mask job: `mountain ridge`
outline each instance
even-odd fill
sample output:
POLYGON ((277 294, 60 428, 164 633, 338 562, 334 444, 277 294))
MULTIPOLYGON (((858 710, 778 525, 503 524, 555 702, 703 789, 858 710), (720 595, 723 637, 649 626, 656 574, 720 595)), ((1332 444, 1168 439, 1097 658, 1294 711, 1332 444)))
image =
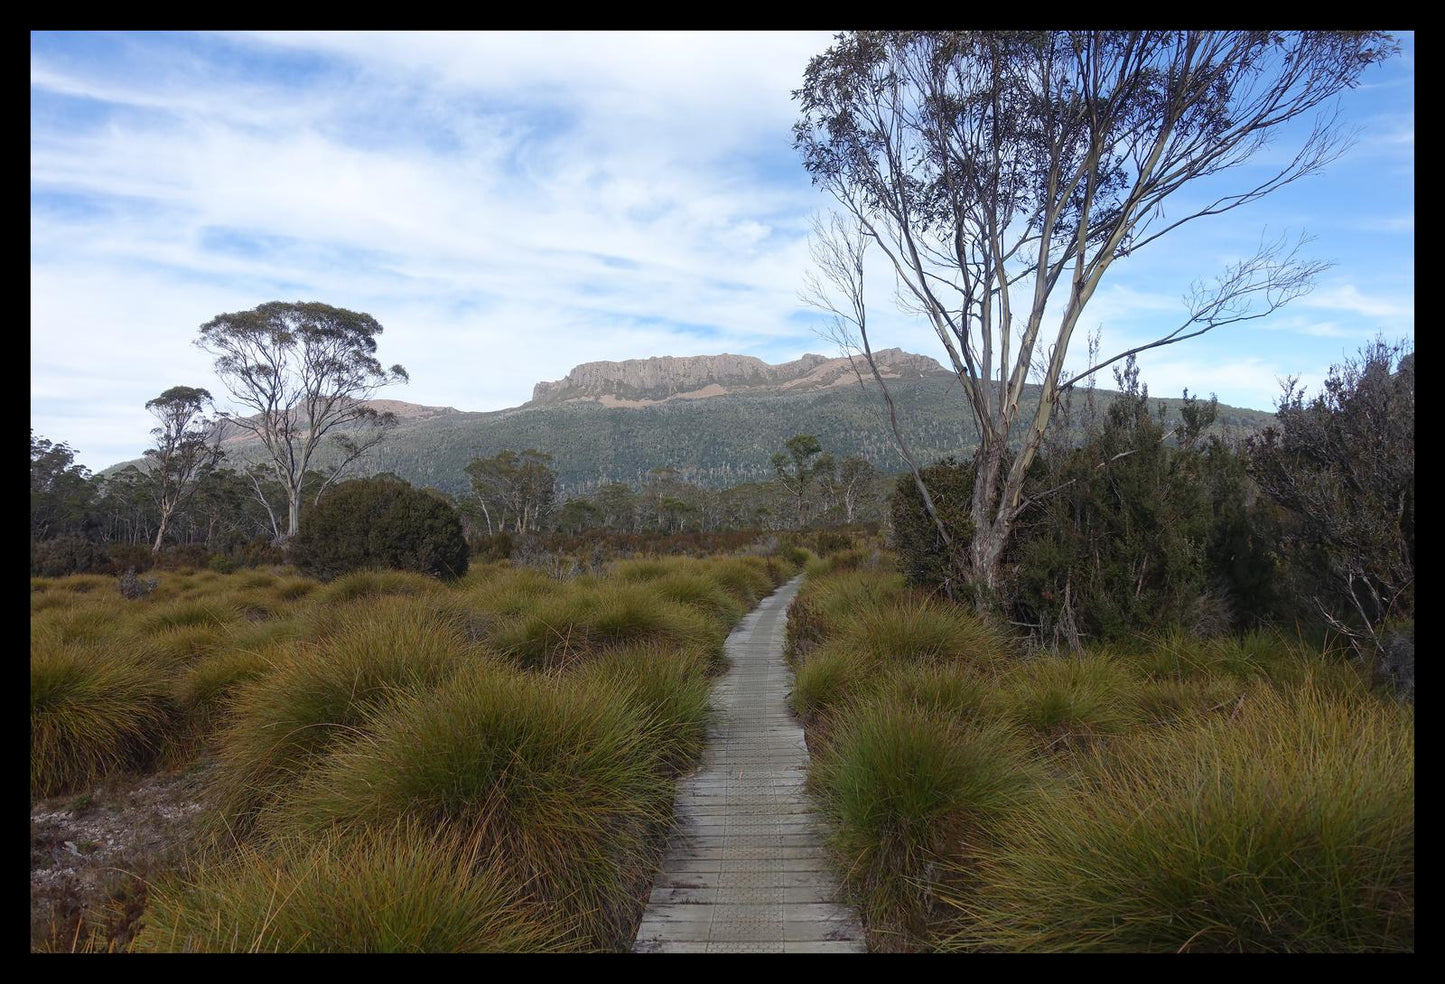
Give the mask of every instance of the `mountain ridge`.
MULTIPOLYGON (((467 462, 503 451, 534 449, 552 455, 562 495, 585 493, 607 482, 643 483, 654 468, 673 468, 685 479, 715 488, 772 478, 771 456, 795 433, 812 433, 836 460, 859 454, 883 472, 895 473, 907 467, 897 451, 878 386, 862 364, 856 374, 847 359, 810 355, 775 367, 749 356, 660 357, 612 363, 586 363, 539 390, 542 399, 495 411, 468 411, 394 401, 371 401, 375 409, 395 412, 400 420, 382 443, 353 465, 349 473, 358 477, 385 472, 456 495, 468 493, 467 462)), ((893 349, 878 353, 909 448, 922 463, 950 455, 967 458, 978 444, 977 431, 955 376, 932 359, 893 349)), ((1221 405, 1213 433, 1254 433, 1274 419, 1271 413, 1221 405)), ((226 443, 233 467, 260 458, 260 445, 244 433, 226 443)), ((1039 390, 1029 384, 1020 399, 1020 419, 1029 419, 1039 390)), ((324 445, 313 465, 326 468, 336 463, 334 453, 324 445)), ((1100 413, 1116 394, 1101 389, 1094 392, 1100 413)), ((1155 399, 1176 417, 1180 400, 1155 399)), ((1087 390, 1075 395, 1076 414, 1082 414, 1087 390)), ((113 472, 138 461, 115 464, 101 474, 113 472)))
MULTIPOLYGON (((818 388, 843 384, 856 378, 852 359, 808 353, 788 363, 769 364, 756 357, 725 354, 681 357, 665 356, 631 360, 586 362, 575 367, 561 380, 535 383, 532 399, 522 407, 549 405, 576 400, 594 400, 607 406, 644 406, 675 399, 698 399, 771 389, 818 388)), ((873 353, 884 378, 899 378, 910 373, 947 372, 932 358, 892 348, 873 353)))

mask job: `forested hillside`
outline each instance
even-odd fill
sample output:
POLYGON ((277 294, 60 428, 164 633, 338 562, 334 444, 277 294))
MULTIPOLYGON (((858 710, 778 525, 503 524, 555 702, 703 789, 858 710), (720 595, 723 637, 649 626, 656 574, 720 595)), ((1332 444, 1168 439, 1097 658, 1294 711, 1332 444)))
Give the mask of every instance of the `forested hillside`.
MULTIPOLYGON (((650 406, 611 408, 590 400, 489 412, 444 412, 418 419, 402 419, 387 439, 354 468, 356 476, 390 472, 415 483, 459 495, 469 488, 464 468, 475 457, 489 457, 507 449, 533 449, 553 455, 561 495, 584 493, 610 482, 639 483, 655 468, 674 468, 687 480, 712 489, 772 478, 771 456, 795 433, 812 433, 837 459, 860 454, 882 472, 897 472, 905 466, 895 449, 883 402, 875 387, 855 384, 798 392, 775 390, 666 402, 650 406)), ((944 371, 923 377, 891 381, 902 430, 919 460, 930 461, 949 455, 970 456, 978 437, 954 378, 944 371)), ((1221 406, 1211 433, 1246 435, 1261 430, 1273 416, 1262 411, 1221 406)), ((1076 431, 1086 411, 1083 393, 1075 399, 1076 431)), ((243 442, 226 445, 232 460, 246 456, 243 442)), ((1096 391, 1099 413, 1113 399, 1112 391, 1096 391)), ((1170 417, 1177 415, 1179 400, 1160 400, 1170 417)), ((1027 387, 1024 404, 1037 400, 1037 390, 1027 387)), ((317 462, 323 469, 333 462, 323 454, 317 462)))

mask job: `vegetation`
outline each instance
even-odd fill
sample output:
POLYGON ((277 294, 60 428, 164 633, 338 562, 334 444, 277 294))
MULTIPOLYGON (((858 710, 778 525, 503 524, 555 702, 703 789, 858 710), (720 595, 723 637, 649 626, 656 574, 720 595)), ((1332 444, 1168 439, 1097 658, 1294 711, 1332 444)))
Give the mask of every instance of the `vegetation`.
MULTIPOLYGON (((897 407, 873 359, 863 289, 866 250, 879 249, 909 309, 926 317, 940 339, 979 437, 967 536, 958 538, 981 604, 992 605, 1025 504, 1027 478, 1063 391, 1134 352, 1176 343, 1225 325, 1262 317, 1305 292, 1323 264, 1299 258, 1299 245, 1276 240, 1191 290, 1180 324, 1153 341, 1096 362, 1071 379, 1063 371, 1073 331, 1113 262, 1148 247, 1182 224, 1244 206, 1331 163, 1345 146, 1328 116, 1320 118, 1301 143, 1256 174, 1239 176, 1288 125, 1355 85, 1367 68, 1399 51, 1385 32, 1109 31, 912 31, 847 33, 809 63, 800 90, 795 144, 813 180, 832 194, 842 210, 831 226, 820 225, 816 254, 822 277, 812 291, 815 304, 832 317, 838 339, 870 365, 893 414, 897 407), (1027 377, 1040 381, 1039 399, 1026 410, 1018 400, 1027 377), (1213 185, 1216 194, 1193 195, 1201 184, 1213 185), (1155 223, 1167 207, 1169 223, 1155 223)), ((919 459, 894 427, 900 451, 918 481, 919 459)), ((953 534, 932 515, 946 544, 953 534)))
POLYGON ((865 920, 873 950, 1060 951, 1400 951, 1414 948, 1413 710, 1373 689, 1343 648, 1325 649, 1269 631, 1201 638, 1178 628, 1068 652, 1023 654, 1008 633, 982 622, 963 607, 922 596, 885 568, 844 562, 836 572, 817 564, 790 620, 789 649, 798 666, 795 696, 815 758, 809 780, 833 826, 837 870, 865 920), (973 642, 946 647, 968 625, 973 642), (942 618, 956 619, 955 630, 938 632, 942 618))
POLYGON ((1375 663, 1376 673, 1405 695, 1413 692, 1413 628, 1415 585, 1414 505, 1415 425, 1414 356, 1408 345, 1376 342, 1362 350, 1358 358, 1332 368, 1321 393, 1308 402, 1294 380, 1288 380, 1278 414, 1278 428, 1270 427, 1250 445, 1251 472, 1266 494, 1285 511, 1280 547, 1295 581, 1295 592, 1311 616, 1320 617, 1352 639, 1375 663))
POLYGON ((793 570, 787 544, 772 543, 743 556, 606 558, 591 572, 507 563, 478 564, 450 582, 403 571, 358 571, 322 585, 283 568, 232 572, 152 570, 153 590, 126 599, 112 575, 32 579, 32 797, 105 798, 103 787, 166 769, 198 769, 201 820, 180 856, 149 873, 139 892, 87 910, 73 937, 35 940, 39 947, 217 951, 590 951, 627 949, 671 818, 672 780, 700 755, 722 640, 741 615, 793 570))
POLYGON ((550 914, 524 904, 515 889, 498 871, 478 865, 474 849, 449 829, 400 822, 394 828, 349 838, 338 834, 283 840, 264 852, 246 847, 233 860, 188 879, 172 876, 151 888, 147 902, 146 929, 135 948, 144 951, 187 952, 534 952, 555 949, 565 930, 550 925, 550 914))
POLYGON ((204 414, 212 396, 207 390, 176 385, 146 403, 146 407, 161 424, 151 431, 156 445, 145 453, 151 464, 150 483, 153 488, 159 519, 152 553, 160 553, 169 519, 197 490, 201 481, 223 456, 214 431, 214 422, 204 414))
POLYGON ((196 345, 215 357, 214 369, 244 412, 222 414, 233 429, 252 433, 265 449, 264 464, 287 493, 288 519, 286 538, 298 533, 306 475, 319 446, 329 436, 340 457, 331 470, 330 481, 381 439, 383 429, 395 420, 365 404, 381 386, 408 380, 406 370, 397 364, 386 370, 374 356, 382 326, 371 316, 316 303, 269 302, 249 311, 222 314, 201 326, 196 345))
POLYGON ((301 572, 323 579, 366 568, 405 570, 450 579, 463 576, 467 571, 469 552, 460 517, 446 500, 398 480, 376 478, 347 482, 329 491, 308 515, 307 527, 292 542, 292 557, 301 572))

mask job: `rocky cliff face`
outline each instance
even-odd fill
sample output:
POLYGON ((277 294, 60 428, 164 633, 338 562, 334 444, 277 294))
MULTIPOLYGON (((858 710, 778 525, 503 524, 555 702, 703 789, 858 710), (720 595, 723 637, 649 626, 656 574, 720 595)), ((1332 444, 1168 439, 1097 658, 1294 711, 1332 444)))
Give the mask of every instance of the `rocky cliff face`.
MULTIPOLYGON (((793 362, 772 366, 755 357, 725 354, 713 356, 663 357, 615 362, 595 362, 578 365, 561 381, 537 383, 530 405, 547 405, 576 400, 591 400, 614 406, 643 406, 674 399, 696 399, 739 393, 821 388, 853 382, 855 375, 847 359, 808 354, 793 362)), ((875 359, 886 376, 913 376, 945 371, 933 359, 894 349, 875 352, 875 359)))

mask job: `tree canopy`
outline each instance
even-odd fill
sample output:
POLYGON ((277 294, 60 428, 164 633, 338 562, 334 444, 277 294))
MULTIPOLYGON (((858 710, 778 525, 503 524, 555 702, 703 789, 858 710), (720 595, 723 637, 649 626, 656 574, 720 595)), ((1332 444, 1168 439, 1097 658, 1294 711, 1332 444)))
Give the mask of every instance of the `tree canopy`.
POLYGON ((146 403, 146 408, 158 419, 159 425, 151 431, 156 444, 144 453, 153 465, 149 476, 159 516, 159 521, 152 552, 159 553, 170 518, 181 505, 194 494, 200 482, 223 457, 212 420, 204 413, 213 400, 208 390, 176 385, 146 403))
MULTIPOLYGON (((1329 164, 1348 143, 1326 104, 1399 46, 1381 32, 969 31, 848 33, 806 67, 794 140, 807 170, 839 203, 843 215, 819 226, 814 253, 819 269, 807 296, 834 319, 836 333, 872 364, 863 287, 864 252, 876 248, 899 283, 899 296, 934 328, 980 430, 967 554, 973 580, 988 590, 997 585, 1003 551, 1023 507, 1024 477, 1043 438, 1061 390, 1130 354, 1265 315, 1307 290, 1322 264, 1300 257, 1301 242, 1279 238, 1191 288, 1181 322, 1152 342, 1112 355, 1065 380, 1064 363, 1080 317, 1110 266, 1190 221, 1242 207, 1329 164), (1250 161, 1289 123, 1326 108, 1282 165, 1243 178, 1230 190, 1217 180, 1250 161), (1040 376, 1041 396, 1031 413, 1020 413, 1024 383, 1040 376), (1193 191, 1208 177, 1208 193, 1193 191)), ((900 446, 942 538, 951 539, 929 502, 916 461, 900 446)))
POLYGON ((298 532, 304 477, 321 442, 328 436, 342 451, 342 460, 328 478, 327 485, 339 478, 346 467, 381 439, 384 427, 395 422, 395 416, 365 405, 380 387, 409 379, 402 365, 385 368, 375 355, 382 327, 372 316, 313 302, 269 302, 249 311, 222 314, 201 326, 197 346, 215 356, 214 368, 243 412, 222 414, 228 425, 254 434, 265 448, 268 467, 289 494, 288 538, 298 532))

